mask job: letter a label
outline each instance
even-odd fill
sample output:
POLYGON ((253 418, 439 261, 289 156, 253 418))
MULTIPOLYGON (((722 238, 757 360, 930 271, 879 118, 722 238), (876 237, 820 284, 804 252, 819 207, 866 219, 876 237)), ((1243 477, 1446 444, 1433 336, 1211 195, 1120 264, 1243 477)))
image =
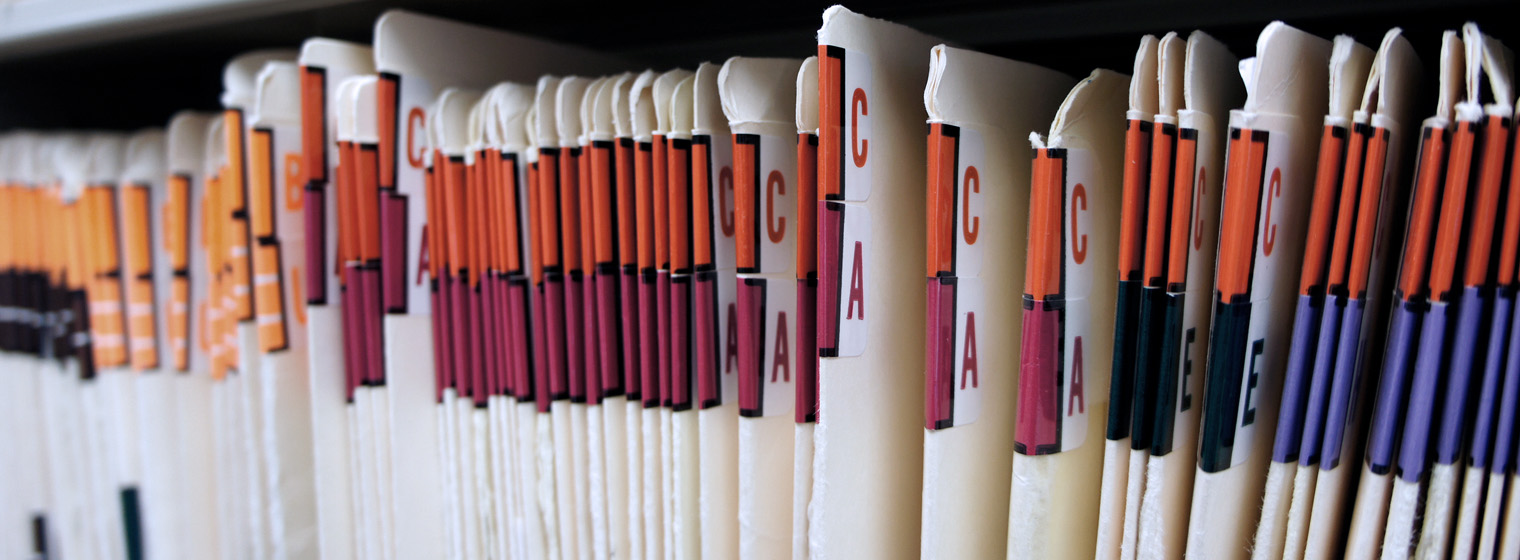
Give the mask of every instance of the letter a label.
POLYGON ((763 416, 792 416, 795 403, 795 363, 796 293, 795 284, 781 281, 768 281, 765 285, 765 321, 761 348, 759 352, 762 357, 761 386, 764 393, 764 405, 763 416))
POLYGON ((849 205, 843 219, 840 251, 837 313, 839 329, 838 357, 860 356, 867 350, 869 335, 869 318, 880 317, 885 310, 872 309, 872 305, 880 301, 874 299, 871 257, 871 218, 868 207, 849 205))
MULTIPOLYGON (((400 81, 397 119, 396 123, 380 123, 382 127, 395 127, 399 129, 400 144, 394 157, 394 184, 398 195, 404 197, 406 238, 403 255, 419 255, 424 244, 423 231, 427 217, 425 174, 423 164, 426 160, 426 107, 435 97, 437 93, 426 79, 415 75, 407 75, 400 81)), ((424 315, 431 314, 431 288, 427 282, 406 282, 406 311, 411 314, 424 315)), ((421 258, 403 259, 406 267, 404 279, 417 279, 423 274, 421 258)), ((390 183, 393 178, 384 176, 382 171, 379 181, 382 186, 390 183)))
POLYGON ((992 316, 987 312, 983 280, 979 278, 962 278, 957 281, 955 298, 956 302, 953 372, 954 376, 953 426, 963 426, 969 424, 977 419, 982 409, 982 389, 997 372, 991 368, 983 368, 982 352, 1000 343, 984 336, 992 316))

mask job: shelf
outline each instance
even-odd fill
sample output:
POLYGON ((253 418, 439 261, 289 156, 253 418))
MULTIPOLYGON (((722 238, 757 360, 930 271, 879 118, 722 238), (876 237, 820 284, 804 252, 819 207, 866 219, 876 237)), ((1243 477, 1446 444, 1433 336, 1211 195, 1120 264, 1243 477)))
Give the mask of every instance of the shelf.
POLYGON ((13 59, 33 54, 109 43, 215 24, 241 21, 266 16, 352 2, 357 0, 10 0, 0 4, 0 60, 13 59))
MULTIPOLYGON (((615 3, 588 10, 584 4, 567 2, 506 3, 495 0, 0 0, 0 128, 100 128, 122 130, 161 125, 178 109, 216 109, 222 64, 236 54, 256 48, 297 46, 305 37, 320 36, 368 42, 375 18, 386 9, 398 7, 621 54, 634 67, 668 68, 734 56, 803 56, 812 52, 819 15, 827 3, 784 0, 762 3, 683 4, 615 3)), ((1476 19, 1494 36, 1517 42, 1520 23, 1498 16, 1511 6, 1502 0, 1076 0, 1057 2, 1026 0, 887 0, 847 3, 860 12, 900 22, 959 44, 1081 75, 1098 66, 1124 71, 1140 34, 1204 29, 1239 53, 1251 52, 1257 31, 1275 18, 1326 37, 1343 32, 1373 43, 1391 26, 1401 26, 1427 62, 1436 50, 1440 32, 1476 19)))

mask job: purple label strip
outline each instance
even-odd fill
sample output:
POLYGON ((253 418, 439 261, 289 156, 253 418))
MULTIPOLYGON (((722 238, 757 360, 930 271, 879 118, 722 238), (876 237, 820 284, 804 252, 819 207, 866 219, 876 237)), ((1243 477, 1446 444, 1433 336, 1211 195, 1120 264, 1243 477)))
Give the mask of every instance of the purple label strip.
POLYGON ((1449 304, 1442 302, 1433 302, 1429 311, 1423 319, 1408 405, 1405 412, 1406 423, 1398 454, 1399 476, 1407 482, 1421 482, 1428 463, 1430 441, 1437 397, 1440 385, 1441 353, 1444 343, 1449 304))
POLYGON ((1498 417, 1498 427, 1492 460, 1491 473, 1512 473, 1515 462, 1515 456, 1517 403, 1520 399, 1520 313, 1512 313, 1510 326, 1509 343, 1504 372, 1503 389, 1498 417))
POLYGON ((1435 447, 1435 462, 1449 466, 1459 459, 1462 451, 1464 423, 1466 419, 1477 344, 1480 337, 1479 329, 1485 302, 1479 286, 1466 286, 1457 313, 1457 329, 1452 342, 1451 362, 1448 368, 1448 382, 1435 447))
POLYGON ((1343 310, 1338 346, 1325 416, 1325 429, 1320 451, 1320 464, 1322 469, 1329 470, 1338 466, 1346 430, 1362 383, 1361 334, 1366 302, 1353 298, 1343 310))
POLYGON ((1484 369, 1477 396, 1477 413, 1474 420, 1474 428, 1469 448, 1473 465, 1482 468, 1489 466, 1493 452, 1492 444, 1497 428, 1495 415, 1499 406, 1501 377, 1504 372, 1507 351, 1506 342, 1510 336, 1509 329, 1514 300, 1514 293, 1502 293, 1496 298, 1489 333, 1487 350, 1485 354, 1484 369))
POLYGON ((1391 314, 1389 334, 1385 347, 1386 356, 1375 403, 1373 417, 1368 434, 1367 461, 1370 470, 1375 474, 1386 474, 1391 470, 1398 445, 1399 434, 1404 416, 1404 401, 1409 383, 1410 361, 1414 354, 1414 344, 1422 314, 1418 309, 1419 303, 1400 301, 1395 306, 1391 314))
MULTIPOLYGON (((1327 302, 1318 335, 1316 356, 1309 385, 1299 455, 1300 465, 1317 465, 1320 458, 1320 446, 1325 429, 1327 406, 1331 391, 1330 387, 1341 348, 1341 331, 1346 299, 1337 296, 1333 305, 1327 302)), ((1350 349, 1354 352, 1354 341, 1350 349)))
POLYGON ((1316 348, 1321 347, 1317 340, 1317 334, 1321 327, 1323 308, 1322 304, 1317 304, 1312 296, 1300 295, 1297 302, 1290 342, 1289 360, 1285 370, 1280 412, 1274 440, 1272 457, 1274 462, 1284 463, 1296 460, 1303 431, 1303 421, 1311 370, 1315 365, 1316 348))

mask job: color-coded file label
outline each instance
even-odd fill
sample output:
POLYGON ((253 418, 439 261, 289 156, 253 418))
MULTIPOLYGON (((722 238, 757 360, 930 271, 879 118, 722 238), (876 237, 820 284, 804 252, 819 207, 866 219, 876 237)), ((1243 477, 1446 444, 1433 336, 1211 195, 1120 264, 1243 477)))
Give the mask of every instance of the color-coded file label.
POLYGON ((977 244, 986 211, 979 168, 983 167, 986 160, 985 148, 981 133, 975 129, 939 123, 931 124, 930 140, 931 144, 928 242, 930 255, 929 276, 952 276, 960 278, 979 276, 982 267, 984 244, 977 244))
POLYGON ((835 202, 822 202, 820 208, 819 220, 820 266, 821 276, 818 311, 819 355, 823 357, 845 357, 862 355, 867 347, 869 326, 867 322, 866 293, 871 289, 869 275, 871 232, 871 213, 865 206, 835 202))
POLYGON ((822 138, 839 140, 835 142, 823 141, 820 150, 819 187, 822 200, 866 201, 870 196, 873 178, 873 162, 871 158, 871 146, 873 129, 870 109, 873 73, 870 58, 864 53, 827 45, 819 45, 820 133, 822 138))
POLYGON ((738 273, 763 273, 790 272, 794 266, 794 246, 796 241, 795 206, 795 149, 789 136, 734 134, 734 171, 743 179, 739 184, 753 186, 734 192, 737 201, 735 217, 738 234, 750 243, 738 242, 737 267, 738 273))
POLYGON ((709 408, 736 401, 738 397, 738 327, 736 291, 733 273, 735 266, 735 183, 732 141, 699 133, 692 138, 693 176, 693 239, 695 271, 694 297, 695 367, 699 408, 709 408))
POLYGON ((791 415, 795 403, 793 345, 795 341, 792 335, 795 325, 796 291, 792 282, 781 279, 739 278, 739 303, 738 356, 740 375, 739 391, 740 415, 748 417, 791 415))
POLYGON ((1205 472, 1218 472, 1247 461, 1258 428, 1257 411, 1265 375, 1277 375, 1287 341, 1267 341, 1268 326, 1272 319, 1268 311, 1278 266, 1293 266, 1297 263, 1279 263, 1276 254, 1279 224, 1284 220, 1282 177, 1291 176, 1288 157, 1293 140, 1288 123, 1274 123, 1279 117, 1256 115, 1251 128, 1241 127, 1242 113, 1232 114, 1220 232, 1215 307, 1211 338, 1199 467, 1205 472))
POLYGON ((430 314, 431 292, 425 277, 427 252, 422 249, 426 243, 427 214, 424 181, 425 152, 427 148, 426 106, 434 97, 435 89, 425 78, 413 75, 403 76, 382 72, 379 83, 377 105, 380 123, 378 175, 380 220, 383 225, 380 242, 384 309, 386 313, 430 314))
POLYGON ((1092 290, 1092 267, 1108 265, 1087 259, 1089 208, 1087 184, 1091 184, 1091 155, 1083 149, 1036 149, 1030 198, 1029 243, 1027 262, 1015 452, 1027 455, 1043 455, 1073 450, 1084 444, 1089 418, 1086 389, 1086 364, 1099 357, 1086 355, 1086 340, 1091 331, 1088 297, 1092 290))
POLYGON ((997 375, 995 371, 983 371, 978 365, 978 348, 989 341, 978 337, 977 320, 987 317, 984 282, 980 277, 931 279, 928 297, 929 338, 950 344, 934 349, 928 373, 930 400, 926 405, 929 422, 926 428, 939 429, 970 424, 978 418, 982 409, 982 374, 997 375))
POLYGON ((929 197, 926 338, 926 429, 941 429, 972 423, 980 413, 981 403, 976 320, 987 316, 982 280, 978 276, 982 265, 984 244, 978 244, 985 208, 979 167, 985 163, 985 149, 980 131, 942 123, 930 125, 929 197))

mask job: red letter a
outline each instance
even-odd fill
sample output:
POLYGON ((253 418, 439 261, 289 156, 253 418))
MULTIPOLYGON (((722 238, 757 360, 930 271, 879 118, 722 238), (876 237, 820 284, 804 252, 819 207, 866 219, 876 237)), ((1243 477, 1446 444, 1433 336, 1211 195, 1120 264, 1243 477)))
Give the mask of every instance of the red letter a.
POLYGON ((430 258, 428 237, 429 233, 429 225, 424 223, 421 234, 420 248, 418 252, 418 272, 416 280, 417 285, 423 285, 423 277, 425 273, 430 273, 430 258))
POLYGON ((864 319, 863 281, 864 282, 862 266, 862 242, 856 241, 854 247, 854 254, 846 319, 856 319, 856 306, 859 305, 859 319, 864 319))
POLYGON ((786 314, 783 310, 778 316, 776 340, 773 356, 772 377, 771 382, 776 382, 778 370, 781 370, 782 378, 785 382, 791 382, 790 373, 791 362, 789 352, 789 340, 786 314))
POLYGON ((961 389, 965 389, 968 377, 973 388, 979 387, 979 376, 977 356, 975 317, 973 313, 968 313, 965 331, 965 339, 963 357, 961 389))
POLYGON ((1085 413, 1084 376, 1082 337, 1075 337, 1073 348, 1074 353, 1073 360, 1070 395, 1068 399, 1068 417, 1076 413, 1085 413), (1076 402, 1076 408, 1073 407, 1072 402, 1076 402))

